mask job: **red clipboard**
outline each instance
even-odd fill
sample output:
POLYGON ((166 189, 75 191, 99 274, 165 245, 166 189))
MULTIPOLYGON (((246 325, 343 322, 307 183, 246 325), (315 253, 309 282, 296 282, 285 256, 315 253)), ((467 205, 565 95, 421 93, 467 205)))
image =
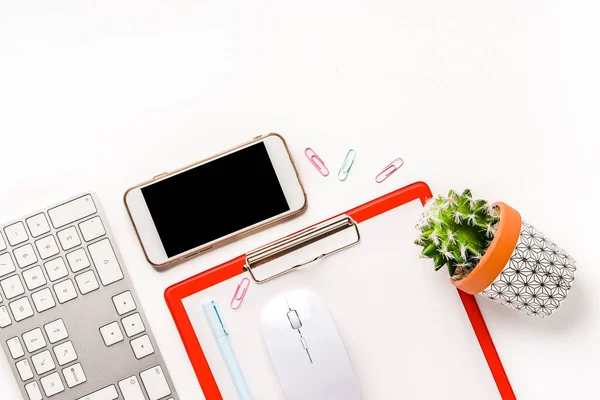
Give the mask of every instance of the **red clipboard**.
MULTIPOLYGON (((246 272, 246 255, 241 255, 233 259, 171 286, 165 290, 165 299, 180 335, 202 390, 207 400, 222 400, 223 398, 183 303, 183 299, 246 272)), ((459 290, 458 292, 502 399, 511 400, 516 398, 492 339, 476 301, 474 297, 459 290)), ((416 182, 338 215, 345 215, 352 218, 357 224, 407 203, 419 199, 422 205, 433 196, 429 187, 425 182, 416 182)))

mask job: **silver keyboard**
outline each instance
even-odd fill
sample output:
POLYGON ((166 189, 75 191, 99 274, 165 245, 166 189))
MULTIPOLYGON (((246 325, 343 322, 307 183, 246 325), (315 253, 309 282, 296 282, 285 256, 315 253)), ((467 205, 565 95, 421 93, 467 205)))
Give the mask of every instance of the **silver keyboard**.
POLYGON ((25 400, 116 400, 178 400, 172 382, 110 232, 96 196, 92 194, 84 194, 53 207, 29 215, 0 227, 0 341, 25 400))

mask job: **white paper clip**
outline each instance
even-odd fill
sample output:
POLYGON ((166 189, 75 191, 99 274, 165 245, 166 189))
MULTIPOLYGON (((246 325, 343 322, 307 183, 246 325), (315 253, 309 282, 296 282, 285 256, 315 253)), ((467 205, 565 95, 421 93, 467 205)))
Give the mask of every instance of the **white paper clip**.
POLYGON ((383 169, 376 177, 375 180, 377 183, 381 183, 403 166, 404 162, 402 158, 397 158, 383 169))

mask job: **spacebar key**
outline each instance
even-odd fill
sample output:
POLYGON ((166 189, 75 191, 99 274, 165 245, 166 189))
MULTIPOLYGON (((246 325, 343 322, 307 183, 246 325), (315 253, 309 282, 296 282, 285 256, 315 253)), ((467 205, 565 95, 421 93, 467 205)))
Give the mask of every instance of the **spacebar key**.
POLYGON ((112 385, 105 388, 78 399, 79 400, 114 400, 118 398, 118 394, 114 385, 112 385))
POLYGON ((119 264, 109 239, 105 239, 87 246, 101 281, 104 286, 106 286, 120 280, 124 277, 122 270, 119 264))
POLYGON ((52 222, 53 226, 57 229, 85 217, 97 213, 97 210, 91 195, 86 195, 48 210, 48 213, 52 222))

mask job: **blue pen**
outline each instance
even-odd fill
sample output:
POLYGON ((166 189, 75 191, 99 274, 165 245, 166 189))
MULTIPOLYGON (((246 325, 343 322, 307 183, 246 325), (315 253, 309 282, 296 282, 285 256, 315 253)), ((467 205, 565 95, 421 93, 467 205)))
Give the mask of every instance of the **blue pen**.
POLYGON ((253 400, 241 370, 237 361, 230 343, 227 337, 228 332, 225 328, 221 317, 214 301, 210 301, 203 304, 203 309, 219 346, 223 358, 227 366, 239 394, 242 400, 253 400))

